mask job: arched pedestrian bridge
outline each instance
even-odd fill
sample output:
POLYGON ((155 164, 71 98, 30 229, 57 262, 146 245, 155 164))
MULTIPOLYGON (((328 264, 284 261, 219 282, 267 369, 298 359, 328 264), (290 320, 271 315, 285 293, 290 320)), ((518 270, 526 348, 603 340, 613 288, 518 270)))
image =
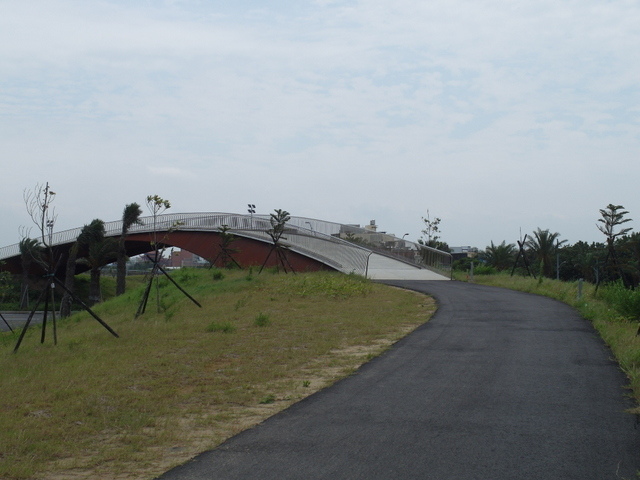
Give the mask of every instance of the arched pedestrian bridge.
MULTIPOLYGON (((291 217, 280 242, 287 250, 287 260, 296 271, 329 269, 347 273, 353 273, 380 280, 401 279, 446 280, 450 278, 451 264, 450 254, 410 242, 384 233, 354 226, 301 217, 291 217)), ((191 252, 209 261, 221 258, 221 229, 225 226, 235 239, 232 245, 234 259, 243 266, 262 265, 269 256, 266 266, 278 265, 277 255, 270 255, 274 243, 267 232, 272 228, 269 215, 245 215, 226 213, 184 213, 142 217, 140 225, 134 225, 126 235, 125 247, 130 257, 150 251, 154 236, 159 244, 165 247, 177 247, 191 252)), ((51 238, 51 244, 58 255, 64 255, 80 234, 81 228, 54 233, 51 238)), ((0 260, 4 260, 7 270, 20 272, 20 247, 16 244, 0 248, 0 260)), ((107 237, 120 237, 122 228, 122 221, 104 223, 107 237)))

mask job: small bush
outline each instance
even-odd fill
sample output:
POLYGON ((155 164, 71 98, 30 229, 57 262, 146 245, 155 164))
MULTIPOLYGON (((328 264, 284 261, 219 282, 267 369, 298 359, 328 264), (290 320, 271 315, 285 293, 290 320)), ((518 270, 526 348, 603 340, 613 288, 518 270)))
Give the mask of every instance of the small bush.
POLYGON ((260 312, 256 317, 254 321, 254 324, 259 327, 263 327, 268 325, 270 323, 268 315, 264 313, 260 312))
POLYGON ((269 394, 260 400, 259 404, 269 404, 274 403, 276 399, 275 395, 271 394, 269 394))
POLYGON ((216 270, 213 274, 212 276, 213 280, 221 280, 225 278, 224 273, 220 270, 216 270))
POLYGON ((237 311, 241 308, 245 307, 248 303, 249 300, 248 297, 243 297, 239 299, 238 299, 235 304, 234 306, 234 310, 237 311))
POLYGON ((617 282, 602 288, 602 298, 613 308, 620 314, 628 318, 636 320, 640 319, 640 291, 627 289, 621 282, 617 282))
POLYGON ((236 331, 236 327, 229 322, 222 322, 212 321, 206 328, 206 332, 213 332, 232 333, 236 331))
POLYGON ((181 284, 189 284, 196 280, 197 276, 195 272, 191 269, 187 268, 183 268, 171 273, 172 277, 177 282, 181 284))
POLYGON ((483 264, 474 264, 474 271, 473 269, 474 274, 481 275, 492 275, 497 273, 496 269, 493 267, 489 265, 483 264))

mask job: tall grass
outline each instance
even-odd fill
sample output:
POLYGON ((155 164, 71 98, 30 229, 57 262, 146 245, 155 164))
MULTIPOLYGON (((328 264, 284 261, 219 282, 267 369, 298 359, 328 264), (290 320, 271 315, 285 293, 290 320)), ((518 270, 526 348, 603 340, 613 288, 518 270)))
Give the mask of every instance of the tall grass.
MULTIPOLYGON (((620 284, 603 285, 596 291, 595 286, 588 283, 558 281, 544 278, 536 280, 530 277, 511 276, 507 274, 474 276, 474 281, 481 284, 497 286, 547 296, 561 301, 574 307, 583 317, 591 322, 612 351, 621 368, 628 377, 636 403, 640 406, 640 336, 638 336, 638 320, 640 320, 640 291, 627 290, 620 284)), ((640 407, 636 407, 633 413, 640 413, 640 407)))
POLYGON ((209 270, 180 270, 171 275, 203 305, 200 309, 163 278, 160 282, 159 304, 151 296, 144 315, 133 319, 141 297, 141 286, 94 308, 97 313, 121 336, 115 339, 86 312, 60 322, 57 347, 49 339, 41 345, 39 327, 31 328, 16 355, 12 351, 17 336, 7 333, 0 336, 0 478, 150 478, 208 448, 349 372, 428 319, 436 306, 426 297, 366 281, 358 277, 327 273, 255 276, 242 271, 229 271, 214 280, 209 270), (256 318, 268 319, 258 325, 256 318))
POLYGON ((640 320, 640 290, 636 289, 632 290, 624 287, 622 280, 608 285, 602 289, 602 299, 614 308, 622 316, 630 320, 640 320))

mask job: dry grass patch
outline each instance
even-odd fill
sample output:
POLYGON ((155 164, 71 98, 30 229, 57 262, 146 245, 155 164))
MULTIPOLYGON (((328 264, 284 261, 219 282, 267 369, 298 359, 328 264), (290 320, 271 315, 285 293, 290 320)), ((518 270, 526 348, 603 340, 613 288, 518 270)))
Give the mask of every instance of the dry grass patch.
POLYGON ((0 478, 84 479, 95 478, 149 479, 186 460, 348 374, 419 325, 426 322, 435 309, 434 303, 425 296, 372 283, 355 276, 323 273, 290 275, 253 275, 245 271, 225 272, 223 280, 207 270, 187 270, 174 273, 178 282, 204 306, 200 309, 164 280, 161 284, 158 310, 154 294, 150 297, 146 315, 133 319, 142 292, 136 289, 95 309, 121 336, 117 340, 86 314, 80 314, 64 322, 58 331, 59 345, 40 344, 38 327, 28 334, 17 354, 11 353, 16 338, 8 334, 1 337, 0 356, 0 410, 0 478), (255 320, 262 315, 268 319, 262 326, 255 320))

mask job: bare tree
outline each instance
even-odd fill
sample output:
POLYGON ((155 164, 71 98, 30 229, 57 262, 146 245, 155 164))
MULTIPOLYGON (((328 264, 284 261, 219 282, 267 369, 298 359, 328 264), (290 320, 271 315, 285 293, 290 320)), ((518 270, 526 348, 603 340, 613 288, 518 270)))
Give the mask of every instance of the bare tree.
MULTIPOLYGON (((48 310, 50 302, 53 322, 53 331, 54 343, 57 343, 57 327, 55 315, 55 303, 54 292, 55 286, 54 277, 56 260, 53 255, 52 242, 53 230, 56 218, 55 210, 51 205, 55 198, 55 194, 46 182, 45 186, 37 183, 33 190, 24 190, 23 197, 27 211, 31 219, 38 229, 40 240, 31 239, 25 236, 20 243, 20 247, 22 256, 23 278, 28 278, 30 268, 33 260, 46 272, 47 282, 46 287, 42 290, 34 308, 29 316, 20 336, 14 351, 16 351, 37 308, 41 301, 45 300, 44 314, 41 335, 41 342, 44 342, 47 323, 48 310)), ((22 302, 28 301, 28 285, 27 290, 23 292, 22 302)))
POLYGON ((38 184, 31 190, 26 190, 22 193, 28 214, 38 230, 39 234, 39 242, 48 255, 47 257, 41 256, 35 260, 46 270, 50 273, 54 266, 54 262, 52 248, 52 235, 57 216, 55 209, 52 205, 56 194, 50 188, 49 183, 44 184, 46 185, 38 184))
POLYGON ((171 207, 171 205, 169 201, 157 195, 150 195, 146 197, 147 207, 150 211, 152 215, 153 219, 153 235, 152 246, 155 250, 156 260, 158 259, 159 249, 159 245, 157 235, 157 217, 162 213, 171 207))
POLYGON ((427 216, 422 218, 425 227, 422 231, 426 238, 424 239, 426 240, 424 244, 431 247, 435 247, 440 236, 438 234, 440 231, 439 226, 441 222, 441 218, 436 217, 432 220, 430 217, 430 213, 427 209, 427 216))
MULTIPOLYGON (((146 201, 147 207, 152 214, 153 222, 153 228, 151 245, 154 251, 154 255, 152 259, 153 267, 149 275, 144 293, 140 304, 136 314, 136 318, 145 312, 151 288, 156 278, 159 271, 159 264, 162 254, 158 240, 157 223, 157 217, 162 213, 171 207, 170 202, 156 194, 147 196, 146 201)), ((156 280, 156 301, 157 311, 160 312, 160 302, 159 285, 156 280)))
MULTIPOLYGON (((28 303, 28 280, 29 272, 33 263, 37 264, 49 275, 53 275, 55 267, 55 260, 53 256, 52 241, 53 230, 57 216, 52 205, 56 194, 50 188, 49 183, 44 184, 38 184, 31 190, 24 189, 23 197, 28 215, 37 228, 39 239, 32 239, 25 234, 20 242, 20 249, 23 273, 23 280, 21 302, 21 306, 26 307, 28 303)), ((49 299, 53 302, 53 288, 49 299)))
POLYGON ((23 196, 28 213, 40 233, 40 243, 46 254, 38 262, 47 272, 47 287, 43 289, 39 299, 27 319, 14 349, 14 354, 18 350, 36 310, 41 302, 45 301, 43 322, 42 323, 41 343, 44 343, 47 320, 47 313, 49 309, 49 293, 50 291, 51 310, 53 321, 53 330, 54 344, 57 344, 57 336, 54 297, 54 289, 56 285, 69 294, 84 307, 87 312, 106 328, 113 336, 119 336, 83 302, 78 298, 55 276, 56 264, 57 260, 54 256, 52 245, 53 230, 57 216, 54 209, 51 205, 55 197, 55 192, 51 191, 48 182, 44 187, 40 183, 31 191, 25 190, 23 196))
MULTIPOLYGON (((171 207, 170 202, 157 195, 149 195, 147 198, 147 205, 153 216, 153 238, 151 243, 154 248, 154 258, 147 256, 153 263, 153 267, 149 275, 146 287, 141 301, 135 316, 136 318, 145 312, 148 299, 154 278, 156 281, 156 304, 158 314, 161 310, 160 305, 159 283, 156 276, 161 273, 188 298, 199 307, 202 305, 190 295, 164 270, 160 264, 163 252, 160 248, 160 243, 158 240, 158 233, 157 216, 171 207)), ((181 222, 174 222, 167 231, 167 234, 179 226, 181 222)))

